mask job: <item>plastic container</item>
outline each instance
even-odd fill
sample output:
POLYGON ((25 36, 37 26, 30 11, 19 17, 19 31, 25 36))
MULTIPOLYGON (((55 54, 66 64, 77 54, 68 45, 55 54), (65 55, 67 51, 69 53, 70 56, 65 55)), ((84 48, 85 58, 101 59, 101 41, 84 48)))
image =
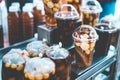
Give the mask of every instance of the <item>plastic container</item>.
POLYGON ((31 38, 34 37, 34 20, 33 11, 33 7, 25 6, 22 8, 22 20, 23 34, 23 39, 26 40, 31 38))
POLYGON ((60 35, 59 40, 59 42, 62 42, 63 46, 63 47, 67 47, 71 46, 73 42, 72 37, 73 36, 71 36, 73 31, 75 31, 73 30, 79 26, 76 26, 76 23, 79 18, 79 15, 77 11, 72 5, 68 4, 63 4, 60 8, 55 14, 55 17, 57 21, 58 33, 60 35))
POLYGON ((99 36, 99 40, 96 42, 95 51, 95 55, 100 57, 101 56, 105 56, 109 53, 108 52, 110 46, 113 33, 114 33, 118 30, 117 29, 114 25, 112 25, 105 23, 99 23, 101 24, 96 24, 94 27, 97 32, 99 36))
POLYGON ((52 46, 48 49, 46 51, 46 56, 53 60, 55 63, 56 67, 56 71, 54 77, 55 75, 54 79, 51 80, 70 80, 71 66, 71 56, 67 50, 63 48, 62 49, 59 45, 55 45, 53 46, 52 46))
POLYGON ((15 6, 11 6, 9 7, 8 20, 8 27, 9 39, 9 43, 12 44, 19 42, 21 39, 21 33, 20 29, 21 31, 20 21, 19 10, 20 9, 15 6))
POLYGON ((54 15, 58 10, 59 8, 62 4, 62 0, 43 0, 45 9, 46 21, 46 26, 49 27, 56 27, 57 26, 56 19, 54 16, 54 15))
POLYGON ((40 2, 34 3, 34 21, 35 33, 37 32, 37 26, 41 24, 45 23, 45 16, 44 5, 42 1, 38 1, 40 2))
POLYGON ((94 28, 88 25, 82 25, 76 29, 73 34, 72 34, 75 46, 76 53, 75 54, 75 58, 76 64, 78 68, 85 68, 91 65, 93 60, 93 53, 96 42, 96 41, 98 38, 98 36, 94 28))
POLYGON ((10 79, 15 80, 24 80, 23 77, 24 79, 24 74, 23 73, 25 72, 23 72, 26 61, 29 59, 27 55, 29 54, 25 51, 23 51, 19 49, 11 49, 8 53, 3 56, 2 61, 2 80, 12 80, 10 79))
POLYGON ((85 2, 84 0, 80 9, 81 10, 82 22, 83 26, 84 24, 87 25, 93 26, 99 22, 100 11, 101 12, 102 12, 102 8, 100 4, 97 0, 85 0, 85 2))
POLYGON ((42 41, 35 41, 28 43, 26 47, 26 49, 28 52, 30 57, 36 57, 41 56, 42 58, 44 53, 45 55, 45 51, 46 51, 48 47, 47 44, 42 41))
POLYGON ((24 80, 53 80, 53 79, 55 72, 55 64, 51 59, 47 58, 34 57, 34 58, 29 59, 26 63, 24 71, 24 80))

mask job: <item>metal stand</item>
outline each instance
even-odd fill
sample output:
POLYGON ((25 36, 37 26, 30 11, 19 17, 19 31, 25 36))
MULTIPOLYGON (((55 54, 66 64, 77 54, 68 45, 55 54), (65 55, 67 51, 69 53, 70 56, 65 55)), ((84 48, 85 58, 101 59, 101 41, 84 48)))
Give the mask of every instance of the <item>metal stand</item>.
POLYGON ((48 40, 48 44, 50 45, 55 44, 59 42, 58 39, 59 38, 58 33, 58 28, 56 27, 47 28, 45 24, 41 25, 39 25, 38 28, 38 40, 43 40, 44 38, 48 40))

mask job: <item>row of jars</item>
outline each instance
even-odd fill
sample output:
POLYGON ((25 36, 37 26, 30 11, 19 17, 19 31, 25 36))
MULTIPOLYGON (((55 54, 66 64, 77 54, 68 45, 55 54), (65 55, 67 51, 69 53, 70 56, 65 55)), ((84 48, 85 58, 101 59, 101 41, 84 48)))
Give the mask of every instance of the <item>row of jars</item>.
POLYGON ((36 25, 37 27, 37 25, 45 22, 44 15, 44 9, 43 11, 44 4, 43 6, 41 1, 34 6, 34 8, 32 3, 27 3, 22 7, 22 11, 20 10, 20 6, 19 2, 13 2, 9 8, 8 13, 8 26, 9 38, 9 42, 10 44, 14 44, 14 43, 22 41, 28 39, 32 38, 37 31, 36 25), (38 4, 41 4, 42 5, 36 5, 38 4))
POLYGON ((26 47, 26 50, 16 49, 12 49, 3 56, 2 63, 2 80, 70 80, 71 66, 71 56, 69 52, 65 49, 61 47, 61 43, 58 45, 48 46, 45 42, 41 41, 35 41, 28 43, 26 47))

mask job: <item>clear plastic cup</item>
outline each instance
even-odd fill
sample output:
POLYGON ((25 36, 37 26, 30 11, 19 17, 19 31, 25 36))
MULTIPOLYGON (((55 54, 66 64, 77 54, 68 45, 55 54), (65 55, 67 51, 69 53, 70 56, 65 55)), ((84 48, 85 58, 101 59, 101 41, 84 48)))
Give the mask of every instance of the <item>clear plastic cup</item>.
POLYGON ((69 4, 63 4, 60 8, 55 14, 56 19, 57 19, 58 33, 60 35, 59 40, 59 42, 62 42, 63 46, 63 47, 67 47, 71 45, 72 45, 73 41, 72 40, 72 36, 71 36, 73 31, 75 31, 73 30, 79 26, 75 26, 76 23, 79 18, 79 15, 76 9, 74 9, 76 8, 69 4))
POLYGON ((48 47, 46 43, 42 41, 33 41, 29 43, 28 43, 26 47, 27 52, 29 53, 29 57, 36 57, 41 56, 42 57, 47 49, 48 47))
POLYGON ((53 80, 53 79, 55 72, 55 64, 51 59, 47 58, 43 57, 45 58, 35 57, 30 59, 26 62, 26 64, 24 70, 24 80, 53 80))
POLYGON ((82 21, 82 25, 88 25, 93 26, 99 22, 99 16, 101 11, 102 13, 102 8, 100 4, 97 0, 87 0, 83 1, 82 5, 80 9, 81 9, 82 21))
POLYGON ((93 53, 96 42, 96 41, 98 38, 98 36, 95 30, 95 29, 88 25, 82 25, 76 29, 72 35, 72 36, 74 40, 75 48, 76 51, 75 58, 76 56, 75 60, 76 58, 76 63, 77 67, 82 68, 84 68, 90 66, 92 62, 93 58, 93 53))
POLYGON ((29 59, 28 54, 26 51, 22 51, 21 49, 11 49, 8 53, 3 56, 2 63, 2 80, 24 80, 23 77, 24 79, 23 75, 24 77, 23 73, 24 67, 27 60, 29 59))
POLYGON ((98 57, 107 55, 108 53, 109 48, 110 46, 113 33, 117 31, 117 28, 115 26, 105 23, 98 23, 100 24, 96 24, 94 27, 98 34, 99 35, 99 39, 96 43, 95 50, 95 56, 99 56, 98 57))
POLYGON ((61 5, 62 5, 62 0, 43 0, 44 4, 45 11, 46 19, 46 26, 49 27, 56 27, 57 25, 56 20, 54 16, 54 13, 56 13, 61 5))
POLYGON ((58 46, 59 45, 53 45, 55 46, 51 46, 47 51, 46 49, 46 56, 50 58, 55 62, 56 68, 55 78, 52 80, 70 80, 70 76, 71 66, 71 56, 67 50, 58 46))

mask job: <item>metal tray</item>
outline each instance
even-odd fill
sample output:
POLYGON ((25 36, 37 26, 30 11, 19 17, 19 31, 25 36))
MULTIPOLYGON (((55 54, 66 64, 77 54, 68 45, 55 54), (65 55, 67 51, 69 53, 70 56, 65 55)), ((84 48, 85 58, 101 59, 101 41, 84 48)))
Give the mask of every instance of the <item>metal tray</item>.
MULTIPOLYGON (((90 67, 83 69, 79 69, 74 66, 72 66, 72 69, 71 80, 75 80, 74 79, 78 80, 82 79, 82 80, 86 79, 85 80, 94 74, 97 73, 101 72, 100 71, 98 72, 99 68, 100 69, 106 68, 104 67, 111 65, 114 61, 115 63, 116 58, 115 57, 116 55, 114 47, 110 47, 112 48, 110 49, 108 55, 107 56, 99 57, 94 57, 92 65, 90 67)), ((32 41, 37 40, 36 38, 33 38, 19 43, 17 43, 6 48, 0 49, 0 72, 2 68, 2 58, 10 49, 14 48, 18 48, 25 49, 27 44, 32 41)), ((72 47, 67 48, 71 53, 74 52, 74 46, 70 46, 72 47)), ((1 74, 0 76, 0 80, 3 80, 1 78, 1 74)))

